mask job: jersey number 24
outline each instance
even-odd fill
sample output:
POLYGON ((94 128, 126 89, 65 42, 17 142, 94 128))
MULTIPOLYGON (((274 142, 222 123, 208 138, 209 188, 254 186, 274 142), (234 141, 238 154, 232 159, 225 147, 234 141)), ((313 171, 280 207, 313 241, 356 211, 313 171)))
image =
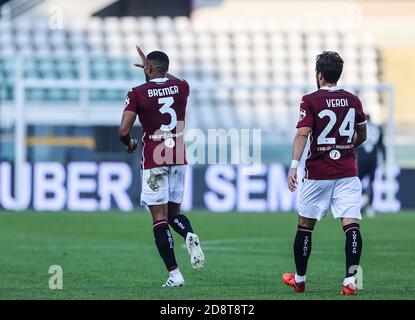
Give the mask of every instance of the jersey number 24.
MULTIPOLYGON (((336 144, 336 137, 327 137, 328 135, 335 125, 337 121, 337 116, 333 111, 328 109, 323 109, 318 115, 320 119, 327 117, 329 118, 329 122, 318 137, 317 140, 317 144, 321 145, 322 144, 336 144)), ((350 108, 347 113, 343 121, 340 126, 339 131, 340 136, 344 136, 348 137, 347 143, 351 143, 354 134, 355 112, 355 108, 350 108)))

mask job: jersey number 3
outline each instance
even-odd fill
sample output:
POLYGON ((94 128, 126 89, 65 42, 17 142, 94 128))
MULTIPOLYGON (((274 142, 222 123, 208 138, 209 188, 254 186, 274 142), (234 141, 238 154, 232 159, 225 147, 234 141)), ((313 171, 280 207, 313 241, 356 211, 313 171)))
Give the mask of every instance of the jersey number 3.
MULTIPOLYGON (((329 118, 329 122, 317 139, 317 144, 321 145, 322 144, 336 144, 336 138, 332 137, 327 137, 330 132, 336 124, 337 118, 336 114, 331 110, 326 109, 321 111, 318 115, 320 119, 327 117, 329 118)), ((354 133, 355 112, 355 108, 350 108, 347 113, 339 129, 339 135, 348 137, 347 142, 351 144, 354 133)))
POLYGON ((165 131, 170 131, 174 129, 176 127, 177 123, 177 115, 174 109, 170 107, 174 104, 174 100, 173 97, 166 97, 162 98, 159 98, 157 102, 163 106, 158 110, 163 114, 168 113, 171 117, 171 119, 170 123, 166 125, 164 124, 161 125, 160 130, 165 131))

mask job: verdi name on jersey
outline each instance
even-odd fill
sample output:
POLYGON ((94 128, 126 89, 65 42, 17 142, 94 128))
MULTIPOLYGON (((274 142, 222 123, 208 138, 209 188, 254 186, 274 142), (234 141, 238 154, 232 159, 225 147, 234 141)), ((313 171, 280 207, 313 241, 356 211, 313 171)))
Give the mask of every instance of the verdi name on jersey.
POLYGON ((340 99, 326 99, 326 101, 327 107, 331 108, 338 107, 347 107, 349 106, 347 98, 342 98, 340 99))

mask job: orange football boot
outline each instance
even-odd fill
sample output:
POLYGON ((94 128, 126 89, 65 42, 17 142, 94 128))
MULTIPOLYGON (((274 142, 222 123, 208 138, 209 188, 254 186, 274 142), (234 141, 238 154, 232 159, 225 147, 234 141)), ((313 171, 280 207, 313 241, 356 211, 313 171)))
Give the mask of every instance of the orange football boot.
POLYGON ((349 284, 346 286, 342 285, 342 290, 341 294, 344 295, 357 295, 358 289, 354 284, 349 284))
POLYGON ((284 275, 283 273, 282 279, 285 284, 293 288, 293 290, 297 293, 301 293, 305 291, 305 282, 296 283, 295 278, 295 274, 293 273, 285 273, 284 275))

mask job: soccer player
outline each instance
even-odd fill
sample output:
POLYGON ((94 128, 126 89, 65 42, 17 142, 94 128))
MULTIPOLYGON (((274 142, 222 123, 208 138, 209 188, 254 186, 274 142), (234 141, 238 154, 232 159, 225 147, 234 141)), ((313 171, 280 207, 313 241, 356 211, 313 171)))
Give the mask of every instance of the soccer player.
POLYGON ((362 181, 366 177, 368 177, 368 185, 363 189, 362 210, 364 214, 369 217, 375 217, 375 212, 372 206, 373 198, 373 184, 375 176, 375 172, 378 165, 378 160, 380 155, 382 156, 381 160, 385 161, 386 155, 385 150, 385 146, 383 142, 383 135, 382 128, 374 124, 371 120, 369 115, 367 115, 367 140, 363 143, 362 147, 358 149, 357 155, 359 176, 362 181))
POLYGON ((294 139, 292 161, 288 179, 288 187, 291 192, 295 191, 297 187, 297 168, 308 139, 310 139, 310 147, 305 164, 305 175, 298 205, 299 215, 298 226, 293 247, 296 269, 296 273, 284 273, 283 282, 293 288, 295 292, 305 292, 307 265, 312 246, 312 235, 315 224, 325 216, 330 206, 334 218, 340 218, 345 236, 346 272, 341 294, 350 295, 356 294, 358 290, 355 277, 359 266, 362 247, 362 241, 359 224, 361 218, 360 207, 362 188, 357 172, 356 159, 354 149, 361 145, 366 139, 366 118, 359 98, 353 94, 338 87, 337 82, 343 70, 343 61, 337 52, 324 51, 316 58, 316 77, 318 90, 303 97, 300 106, 300 116, 297 126, 297 131, 294 139))
POLYGON ((197 270, 202 269, 204 262, 204 255, 201 249, 198 236, 194 233, 189 219, 184 215, 180 213, 180 206, 182 201, 185 181, 186 159, 183 135, 186 107, 189 94, 189 84, 184 80, 179 79, 167 73, 169 66, 169 58, 164 52, 154 51, 145 56, 141 49, 137 47, 142 63, 134 65, 144 69, 147 83, 131 89, 128 93, 119 131, 120 138, 129 153, 136 151, 138 144, 137 139, 132 139, 130 133, 137 116, 143 128, 141 165, 142 183, 141 204, 148 206, 153 218, 153 231, 156 245, 160 255, 169 273, 169 277, 163 286, 168 287, 174 287, 183 286, 185 282, 175 258, 173 238, 170 231, 169 225, 180 235, 184 238, 190 257, 192 267, 197 270))

